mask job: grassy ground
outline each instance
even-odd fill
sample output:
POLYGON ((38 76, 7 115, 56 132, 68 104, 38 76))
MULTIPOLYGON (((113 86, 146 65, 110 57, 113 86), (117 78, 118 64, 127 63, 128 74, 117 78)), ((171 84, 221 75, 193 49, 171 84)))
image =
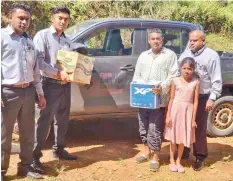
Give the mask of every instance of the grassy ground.
POLYGON ((222 51, 220 50, 231 51, 233 52, 233 36, 225 36, 221 34, 209 34, 206 36, 207 46, 215 50, 222 51))

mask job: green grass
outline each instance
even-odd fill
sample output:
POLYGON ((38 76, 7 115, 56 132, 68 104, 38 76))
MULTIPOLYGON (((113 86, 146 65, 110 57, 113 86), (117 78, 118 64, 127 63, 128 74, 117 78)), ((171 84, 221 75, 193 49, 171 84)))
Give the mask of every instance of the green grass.
POLYGON ((206 39, 207 45, 208 47, 213 49, 217 51, 223 51, 221 50, 228 51, 233 51, 233 36, 227 35, 229 36, 225 36, 222 34, 207 34, 206 39))

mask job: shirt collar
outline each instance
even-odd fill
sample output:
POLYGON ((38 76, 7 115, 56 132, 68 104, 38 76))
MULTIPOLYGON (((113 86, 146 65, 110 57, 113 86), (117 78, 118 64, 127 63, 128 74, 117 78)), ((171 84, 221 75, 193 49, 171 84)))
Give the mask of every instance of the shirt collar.
MULTIPOLYGON (((51 30, 52 34, 57 34, 56 29, 55 30, 54 26, 51 25, 50 28, 50 32, 51 30)), ((64 31, 61 36, 62 36, 66 37, 64 33, 64 31)))
MULTIPOLYGON (((164 46, 161 51, 160 50, 159 55, 161 53, 165 53, 166 52, 166 48, 164 46)), ((149 49, 148 52, 148 54, 152 54, 152 49, 149 49)))
POLYGON ((196 52, 192 52, 190 48, 190 52, 195 56, 198 56, 199 55, 204 51, 206 47, 204 45, 201 49, 196 52))
MULTIPOLYGON (((11 35, 16 34, 17 35, 10 25, 8 25, 7 28, 6 28, 10 36, 11 35)), ((24 38, 29 38, 29 36, 25 31, 22 36, 26 37, 24 38)))

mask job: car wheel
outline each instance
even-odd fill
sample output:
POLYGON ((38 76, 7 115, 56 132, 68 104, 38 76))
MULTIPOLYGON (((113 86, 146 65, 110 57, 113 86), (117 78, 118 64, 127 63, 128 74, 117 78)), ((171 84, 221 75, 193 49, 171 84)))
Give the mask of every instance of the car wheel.
POLYGON ((208 116, 207 125, 207 133, 211 136, 217 136, 221 137, 228 136, 232 134, 233 134, 233 96, 225 96, 217 99, 213 108, 210 112, 208 116))

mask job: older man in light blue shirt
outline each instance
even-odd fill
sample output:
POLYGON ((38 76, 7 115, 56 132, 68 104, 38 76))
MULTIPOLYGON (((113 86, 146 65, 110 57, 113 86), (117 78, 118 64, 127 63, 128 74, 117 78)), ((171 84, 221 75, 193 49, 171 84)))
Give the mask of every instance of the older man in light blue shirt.
MULTIPOLYGON (((195 30, 190 32, 189 39, 190 47, 183 52, 179 59, 179 63, 186 57, 191 57, 195 59, 196 63, 196 71, 200 78, 200 93, 199 97, 197 114, 196 119, 197 127, 195 130, 195 142, 193 145, 193 153, 195 157, 196 155, 196 160, 193 166, 194 170, 199 171, 204 167, 204 161, 208 155, 206 131, 207 131, 207 122, 208 112, 212 110, 215 100, 221 95, 222 89, 222 76, 221 71, 220 58, 218 54, 213 50, 205 46, 205 37, 204 33, 199 30, 195 30)), ((184 151, 184 156, 188 154, 189 150, 188 152, 187 147, 184 151)))
POLYGON ((43 110, 46 105, 46 102, 44 96, 40 79, 40 75, 38 63, 36 57, 36 53, 34 45, 31 39, 25 32, 29 26, 30 22, 30 9, 28 6, 21 4, 13 4, 10 10, 9 16, 10 24, 5 28, 1 29, 1 104, 2 108, 1 113, 2 113, 1 126, 1 172, 3 181, 9 165, 11 150, 12 135, 14 124, 17 118, 19 127, 20 145, 20 157, 21 161, 18 165, 18 170, 17 174, 20 176, 26 176, 32 178, 41 178, 41 174, 34 173, 30 166, 32 163, 32 154, 34 142, 35 97, 35 87, 39 97, 40 105, 43 110))

